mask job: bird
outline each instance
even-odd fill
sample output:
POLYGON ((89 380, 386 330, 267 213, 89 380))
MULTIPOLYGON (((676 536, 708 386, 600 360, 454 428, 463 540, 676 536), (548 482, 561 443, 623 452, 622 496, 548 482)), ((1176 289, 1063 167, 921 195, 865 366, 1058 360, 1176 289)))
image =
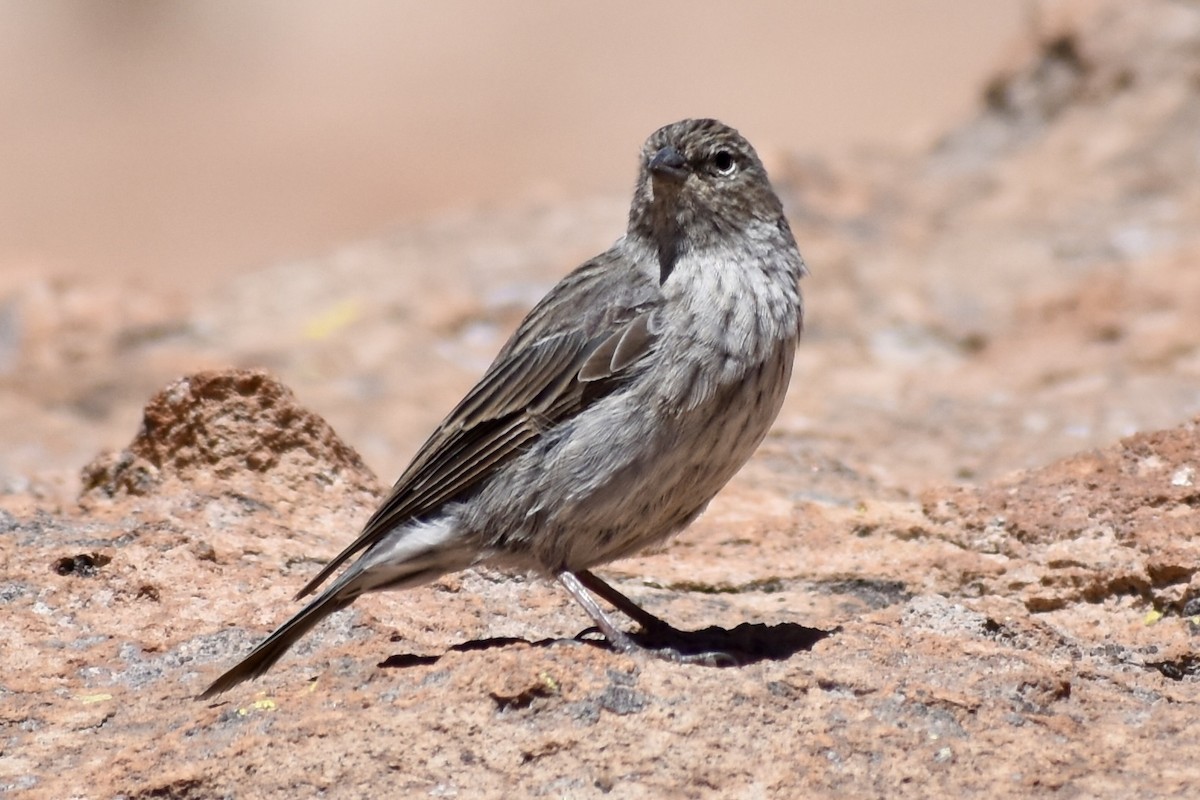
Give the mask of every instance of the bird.
POLYGON ((613 649, 684 660, 674 648, 643 648, 597 601, 602 599, 646 629, 669 627, 590 571, 594 568, 658 544, 686 528, 753 454, 777 416, 787 391, 804 320, 800 280, 808 271, 761 159, 741 133, 716 119, 684 119, 656 130, 643 144, 626 231, 610 248, 564 276, 524 318, 484 374, 427 439, 358 536, 299 590, 296 601, 318 594, 201 694, 206 700, 265 673, 318 622, 369 592, 412 588, 464 569, 481 566, 557 580, 585 611, 613 649), (317 591, 351 559, 350 565, 323 590, 317 591))

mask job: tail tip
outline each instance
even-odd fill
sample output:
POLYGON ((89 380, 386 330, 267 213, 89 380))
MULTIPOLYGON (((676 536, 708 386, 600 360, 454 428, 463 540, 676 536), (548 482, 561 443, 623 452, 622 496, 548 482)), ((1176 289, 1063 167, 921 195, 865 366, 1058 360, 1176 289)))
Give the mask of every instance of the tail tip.
POLYGON ((203 691, 193 699, 200 701, 209 700, 218 697, 244 681, 256 676, 244 673, 235 667, 218 678, 203 691))

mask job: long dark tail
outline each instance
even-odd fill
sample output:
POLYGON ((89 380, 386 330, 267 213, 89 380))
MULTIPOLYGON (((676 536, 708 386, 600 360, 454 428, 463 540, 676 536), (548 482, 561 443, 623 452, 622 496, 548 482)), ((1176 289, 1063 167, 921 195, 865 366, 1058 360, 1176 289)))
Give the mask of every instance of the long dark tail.
POLYGON ((226 691, 244 681, 259 677, 269 670, 296 642, 325 617, 348 606, 362 594, 376 591, 405 589, 427 583, 446 573, 464 569, 477 559, 479 548, 473 541, 459 538, 450 520, 442 520, 432 523, 417 523, 389 534, 365 553, 323 592, 254 649, 239 663, 216 680, 198 699, 207 699, 226 691))
POLYGON ((339 587, 335 585, 311 602, 269 636, 236 665, 213 682, 197 699, 208 699, 224 692, 244 681, 259 677, 269 670, 294 644, 319 622, 329 615, 350 605, 358 596, 358 592, 348 593, 336 591, 339 587))

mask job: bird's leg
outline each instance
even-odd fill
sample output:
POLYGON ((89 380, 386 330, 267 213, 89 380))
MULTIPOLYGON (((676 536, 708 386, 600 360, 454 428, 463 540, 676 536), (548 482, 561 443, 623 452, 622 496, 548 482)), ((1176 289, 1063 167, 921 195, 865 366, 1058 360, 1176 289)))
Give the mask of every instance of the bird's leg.
POLYGON ((666 622, 644 610, 592 573, 584 570, 576 573, 565 571, 558 574, 557 579, 586 611, 609 642, 619 653, 641 652, 666 660, 679 663, 693 663, 711 666, 733 666, 739 662, 732 654, 721 651, 686 653, 672 647, 647 647, 637 642, 628 634, 620 630, 589 593, 589 589, 640 624, 652 635, 659 635, 665 638, 685 636, 666 622))
POLYGON ((588 592, 580 578, 574 573, 563 571, 556 576, 558 580, 578 603, 582 606, 614 648, 621 652, 628 652, 644 649, 627 634, 619 629, 612 620, 588 592))
POLYGON ((673 626, 642 608, 596 575, 587 570, 582 570, 574 574, 585 588, 610 604, 643 627, 648 632, 656 630, 669 630, 673 626))

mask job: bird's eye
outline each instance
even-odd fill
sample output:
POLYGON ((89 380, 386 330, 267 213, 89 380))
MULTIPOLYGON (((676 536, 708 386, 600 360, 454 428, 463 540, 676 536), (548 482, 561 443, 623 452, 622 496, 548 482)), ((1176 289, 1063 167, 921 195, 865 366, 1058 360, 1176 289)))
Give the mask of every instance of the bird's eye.
POLYGON ((731 175, 735 170, 737 165, 733 156, 729 151, 721 150, 713 155, 713 165, 717 173, 724 176, 731 175))

